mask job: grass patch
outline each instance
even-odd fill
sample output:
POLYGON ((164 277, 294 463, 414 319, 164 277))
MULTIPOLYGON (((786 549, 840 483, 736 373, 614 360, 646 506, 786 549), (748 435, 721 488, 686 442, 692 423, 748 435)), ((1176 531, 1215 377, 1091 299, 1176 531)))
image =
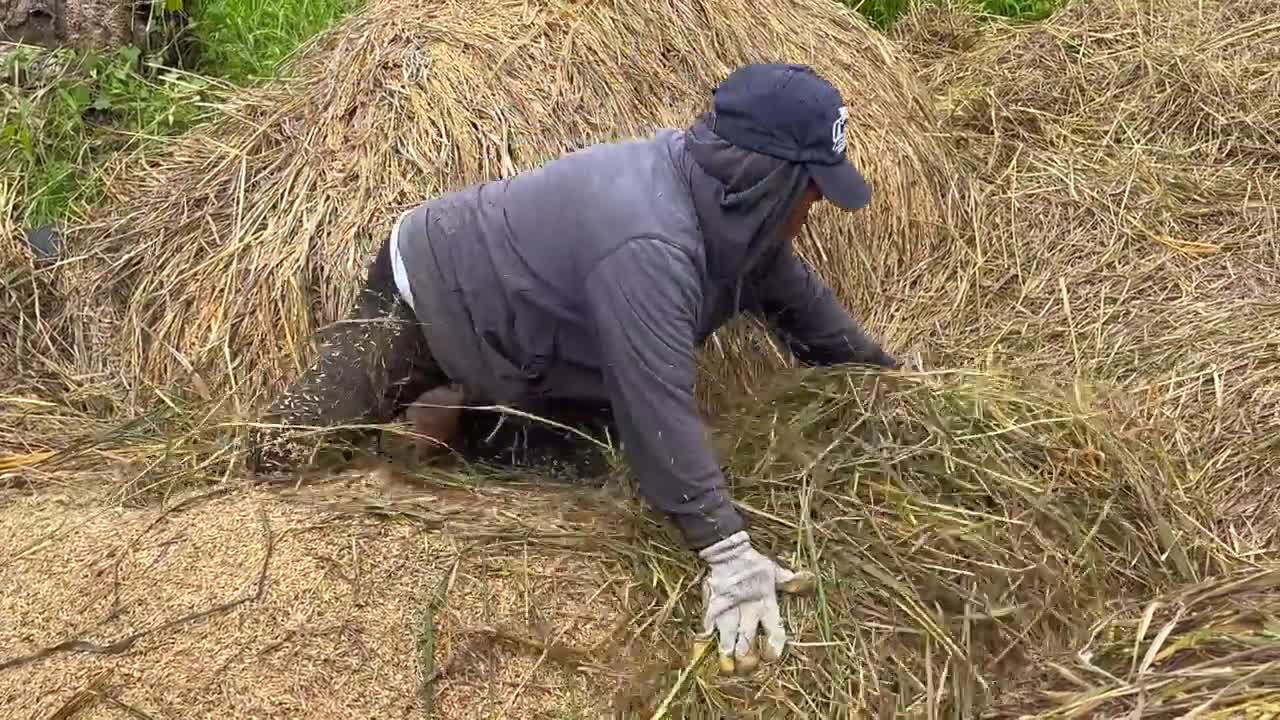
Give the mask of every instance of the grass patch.
POLYGON ((1064 4, 1064 0, 978 0, 977 5, 988 14, 1023 21, 1029 21, 1042 20, 1050 15, 1064 4))
POLYGON ((871 20, 873 24, 882 29, 887 28, 892 25, 895 20, 906 12, 914 0, 842 0, 845 4, 858 11, 871 20))
POLYGON ((210 79, 144 64, 137 48, 129 47, 107 54, 77 52, 72 50, 47 51, 22 48, 7 57, 0 72, 0 160, 20 178, 22 204, 13 220, 29 227, 65 220, 78 204, 93 202, 99 193, 98 168, 111 155, 131 148, 141 141, 181 133, 210 113, 216 86, 210 79))
POLYGON ((17 178, 19 201, 10 220, 26 228, 72 221, 80 210, 97 202, 102 192, 101 166, 116 154, 136 148, 146 141, 181 134, 215 114, 217 101, 228 89, 274 75, 280 62, 317 33, 359 6, 360 0, 287 0, 275 4, 257 0, 212 0, 191 27, 202 47, 201 61, 193 73, 163 67, 134 46, 107 53, 20 47, 0 60, 0 163, 17 178))
MULTIPOLYGON (((1063 5, 1066 0, 970 0, 970 4, 980 13, 1022 22, 1041 20, 1047 17, 1063 5)), ((839 0, 847 5, 860 12, 879 28, 886 29, 892 25, 915 4, 922 0, 839 0)))
POLYGON ((362 0, 207 0, 202 6, 202 13, 194 29, 204 48, 202 71, 240 84, 275 75, 280 63, 310 38, 360 6, 362 0))

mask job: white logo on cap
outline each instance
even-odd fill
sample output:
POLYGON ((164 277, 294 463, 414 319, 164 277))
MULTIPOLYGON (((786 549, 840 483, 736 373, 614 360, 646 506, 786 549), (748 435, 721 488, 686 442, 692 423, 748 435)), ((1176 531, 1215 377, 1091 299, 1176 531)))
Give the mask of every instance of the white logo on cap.
POLYGON ((839 154, 844 154, 847 146, 847 127, 848 111, 846 106, 841 106, 838 112, 838 116, 832 126, 832 134, 833 150, 839 154))

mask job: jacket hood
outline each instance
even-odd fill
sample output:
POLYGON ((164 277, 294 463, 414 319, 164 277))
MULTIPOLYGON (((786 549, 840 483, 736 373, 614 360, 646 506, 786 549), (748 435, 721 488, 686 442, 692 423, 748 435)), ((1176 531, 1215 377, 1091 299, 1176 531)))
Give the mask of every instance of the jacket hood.
POLYGON ((709 272, 718 289, 730 291, 729 297, 714 297, 714 306, 729 300, 728 314, 734 314, 740 309, 743 287, 754 270, 770 260, 785 244, 778 235, 790 213, 800 200, 810 179, 809 173, 802 165, 740 148, 724 140, 714 133, 714 114, 708 112, 686 129, 684 144, 693 161, 690 165, 690 183, 695 209, 704 239, 709 272))

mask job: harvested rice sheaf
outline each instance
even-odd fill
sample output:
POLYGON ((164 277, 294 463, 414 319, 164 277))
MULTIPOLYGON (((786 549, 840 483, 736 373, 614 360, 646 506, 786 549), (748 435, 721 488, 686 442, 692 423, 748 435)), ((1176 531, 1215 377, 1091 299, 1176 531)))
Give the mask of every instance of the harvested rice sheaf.
POLYGON ((1235 563, 1202 527, 1213 508, 1165 461, 1155 431, 1128 423, 1121 398, 1093 392, 1083 384, 1065 392, 1051 385, 992 373, 887 374, 840 371, 808 371, 763 394, 763 405, 728 418, 718 435, 736 496, 754 522, 752 533, 790 561, 821 573, 821 600, 791 615, 805 641, 832 644, 789 666, 789 682, 814 693, 832 678, 858 679, 859 693, 877 708, 894 696, 924 701, 930 680, 951 684, 944 705, 975 703, 1045 648, 1066 647, 1118 596, 1144 596, 1219 572, 1235 563))
POLYGON ((1001 367, 1068 384, 1078 378, 1125 387, 1139 400, 1135 410, 1191 468, 1196 483, 1213 488, 1221 536, 1232 544, 1278 546, 1273 517, 1280 503, 1274 478, 1275 438, 1280 427, 1280 242, 1280 5, 1262 1, 1094 0, 1070 3, 1046 22, 1020 26, 975 22, 968 10, 922 7, 896 31, 934 93, 948 143, 973 182, 973 223, 956 243, 971 251, 947 257, 925 271, 946 285, 906 303, 946 308, 927 344, 937 367, 1001 367))
POLYGON ((983 716, 991 719, 1091 717, 1139 717, 1157 719, 1190 717, 1260 720, 1280 714, 1280 568, 1271 565, 1181 588, 1143 603, 1135 603, 1094 626, 1089 640, 1070 655, 1043 660, 1030 675, 1034 679, 983 716))

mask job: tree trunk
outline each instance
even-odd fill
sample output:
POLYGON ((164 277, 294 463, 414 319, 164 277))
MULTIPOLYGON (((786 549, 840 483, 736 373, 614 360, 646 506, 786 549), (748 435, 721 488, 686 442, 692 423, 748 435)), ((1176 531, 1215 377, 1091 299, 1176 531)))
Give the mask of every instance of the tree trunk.
POLYGON ((126 45, 130 39, 130 2, 126 0, 0 0, 0 41, 28 43, 50 48, 61 47, 76 47, 86 49, 107 50, 126 45))
POLYGON ((88 50, 108 51, 132 44, 149 56, 159 54, 162 64, 183 67, 192 67, 198 49, 187 30, 196 0, 184 0, 177 11, 168 11, 161 0, 0 0, 0 42, 33 44, 48 48, 71 47, 88 50))

